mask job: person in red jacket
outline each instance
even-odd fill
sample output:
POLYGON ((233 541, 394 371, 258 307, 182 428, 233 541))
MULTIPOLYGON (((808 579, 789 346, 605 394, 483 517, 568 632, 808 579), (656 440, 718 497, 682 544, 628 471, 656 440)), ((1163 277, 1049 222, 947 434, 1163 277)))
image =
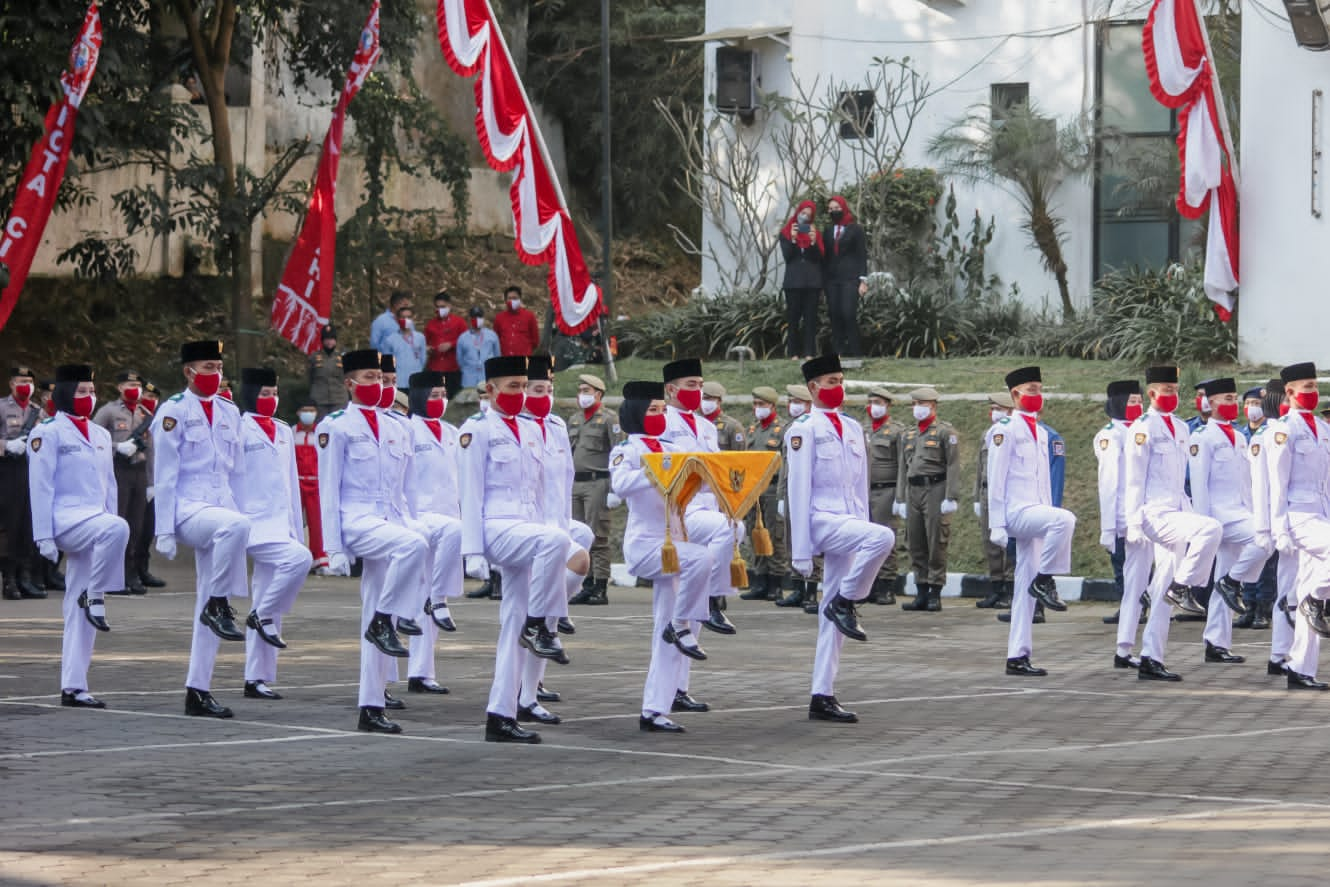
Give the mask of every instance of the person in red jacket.
POLYGON ((505 308, 496 314, 493 325, 500 341, 501 355, 506 356, 530 356, 536 349, 540 341, 540 326, 535 314, 522 306, 520 287, 510 286, 505 291, 504 296, 505 308))
POLYGON ((434 296, 435 316, 429 320, 424 330, 427 346, 427 370, 443 373, 448 398, 453 399, 461 388, 462 373, 457 359, 456 348, 457 339, 467 330, 467 320, 453 312, 450 294, 445 290, 441 290, 434 296))
POLYGON ((318 452, 316 426, 318 415, 318 406, 311 400, 306 400, 299 408, 297 414, 298 422, 294 429, 295 452, 302 508, 308 528, 308 546, 313 557, 312 569, 324 575, 330 563, 323 547, 318 476, 318 452))

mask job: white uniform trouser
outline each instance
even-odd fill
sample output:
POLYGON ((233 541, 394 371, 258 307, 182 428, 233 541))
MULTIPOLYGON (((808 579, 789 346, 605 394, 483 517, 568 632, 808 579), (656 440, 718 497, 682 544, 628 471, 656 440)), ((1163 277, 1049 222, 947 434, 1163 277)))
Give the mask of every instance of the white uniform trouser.
POLYGON ((528 615, 546 617, 559 611, 558 597, 565 596, 566 561, 572 544, 568 535, 559 528, 531 522, 491 518, 485 526, 486 548, 484 554, 491 564, 501 569, 503 576, 503 595, 500 605, 500 628, 496 650, 495 673, 487 706, 488 713, 510 718, 515 717, 521 679, 522 649, 518 640, 528 615))
MULTIPOLYGON (((1297 549, 1278 554, 1276 569, 1276 597, 1271 619, 1272 632, 1270 660, 1277 663, 1282 663, 1288 655, 1293 643, 1294 629, 1281 609, 1281 605, 1285 605, 1292 611, 1295 604, 1299 561, 1297 549)), ((1295 620, 1299 618, 1295 611, 1291 616, 1295 620)))
POLYGON ((1141 598, 1146 594, 1155 546, 1149 542, 1129 543, 1124 541, 1123 594, 1119 614, 1117 637, 1117 653, 1126 657, 1133 648, 1142 605, 1141 598))
MULTIPOLYGON (((252 603, 260 618, 272 618, 274 631, 280 634, 282 617, 291 610, 312 564, 312 555, 302 541, 290 540, 259 543, 249 547, 248 553, 254 562, 252 581, 252 603)), ((262 640, 256 630, 247 627, 245 681, 275 682, 278 649, 262 640)))
POLYGON ((415 618, 424 634, 409 638, 408 676, 433 680, 436 676, 434 652, 439 630, 430 616, 422 613, 425 600, 444 606, 448 600, 461 595, 463 584, 463 567, 460 553, 462 525, 459 519, 432 513, 421 513, 416 522, 427 540, 428 548, 421 593, 419 597, 420 607, 415 618))
POLYGON ((711 553, 705 546, 675 540, 680 564, 680 573, 666 575, 661 572, 660 547, 664 541, 662 536, 658 541, 625 546, 624 552, 628 570, 632 575, 650 579, 654 584, 651 656, 643 692, 642 715, 670 714, 676 692, 684 686, 683 679, 684 668, 691 660, 662 638, 665 628, 671 624, 676 607, 675 596, 682 590, 704 588, 711 569, 711 553))
POLYGON ((409 604, 417 599, 420 580, 426 559, 427 543, 418 532, 373 515, 349 517, 343 514, 343 538, 349 554, 364 560, 361 581, 362 612, 360 646, 361 651, 359 706, 383 707, 388 665, 396 665, 364 637, 364 632, 376 613, 395 614, 410 613, 409 604))
POLYGON ((1032 653, 1032 627, 1036 601, 1028 590, 1038 574, 1058 575, 1068 573, 1071 565, 1071 545, 1076 519, 1073 513, 1065 509, 1043 505, 1030 505, 1007 519, 1007 533, 1016 543, 1016 564, 1007 657, 1011 659, 1026 657, 1032 653))
POLYGON ((211 679, 220 641, 215 633, 199 621, 199 616, 210 597, 247 597, 246 548, 251 527, 248 519, 239 512, 216 506, 206 506, 178 525, 175 534, 179 540, 195 549, 197 580, 191 651, 186 687, 210 692, 211 679))
MULTIPOLYGON (((729 567, 736 541, 742 542, 746 531, 742 524, 735 525, 719 511, 698 509, 685 515, 685 527, 689 541, 706 547, 712 555, 710 574, 696 594, 693 589, 683 586, 675 596, 675 611, 672 618, 678 621, 688 621, 695 636, 701 629, 701 622, 709 618, 709 597, 728 596, 739 592, 730 583, 729 567)), ((678 689, 688 692, 692 660, 684 656, 678 689)))
MULTIPOLYGON (((537 702, 537 692, 549 661, 523 649, 521 653, 522 659, 522 672, 518 705, 529 708, 537 702)), ((585 576, 565 568, 565 594, 557 614, 546 617, 547 626, 552 632, 557 630, 557 618, 569 616, 569 601, 580 589, 585 576)), ((571 539, 567 559, 572 558, 578 550, 587 551, 594 542, 594 534, 587 524, 575 520, 570 522, 568 533, 571 539)))
POLYGON ((1222 527, 1217 520, 1203 515, 1179 510, 1147 508, 1143 514, 1142 529, 1145 537, 1156 544, 1156 563, 1155 578, 1151 585, 1151 612, 1142 640, 1141 655, 1163 663, 1167 648, 1168 631, 1173 609, 1164 596, 1171 583, 1176 582, 1189 586, 1204 586, 1209 580, 1210 572, 1222 538, 1222 527))
POLYGON ((61 687, 65 691, 89 690, 88 673, 97 631, 87 620, 84 611, 77 603, 81 593, 87 591, 91 598, 104 597, 106 592, 124 588, 124 557, 129 535, 128 523, 116 515, 102 514, 83 521, 54 538, 57 548, 65 553, 67 559, 66 588, 63 603, 64 628, 62 648, 61 687))
MULTIPOLYGON (((837 595, 854 603, 867 597, 880 567, 892 551, 895 541, 894 533, 887 527, 847 516, 820 513, 812 515, 810 533, 813 549, 823 554, 823 608, 837 595)), ((811 691, 814 695, 834 695, 834 686, 845 636, 824 613, 819 613, 818 628, 811 691)))
MULTIPOLYGON (((1220 545, 1217 551, 1214 574, 1217 580, 1227 575, 1242 583, 1256 582, 1270 554, 1261 546, 1256 544, 1253 523, 1249 518, 1222 524, 1220 545)), ((1207 608, 1207 623, 1203 634, 1204 640, 1218 647, 1227 649, 1231 646, 1233 613, 1219 593, 1212 593, 1207 608)))
MULTIPOLYGON (((1310 596, 1323 601, 1330 596, 1330 520, 1318 514, 1304 513, 1289 514, 1289 534, 1298 552, 1299 569, 1296 584, 1296 600, 1298 604, 1310 596)), ((1296 673, 1313 677, 1317 674, 1320 644, 1320 635, 1310 628, 1306 618, 1300 612, 1295 614, 1294 638, 1289 653, 1288 669, 1296 673)))

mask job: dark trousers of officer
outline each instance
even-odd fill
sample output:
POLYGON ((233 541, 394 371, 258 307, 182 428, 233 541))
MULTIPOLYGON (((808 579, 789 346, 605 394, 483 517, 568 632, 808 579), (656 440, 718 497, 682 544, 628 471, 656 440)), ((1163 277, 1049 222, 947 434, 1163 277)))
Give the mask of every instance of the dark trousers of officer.
POLYGON ((818 310, 821 292, 815 288, 785 289, 787 313, 787 357, 811 357, 817 354, 817 341, 818 310))
MULTIPOLYGON (((892 511, 896 493, 896 483, 870 484, 869 500, 870 510, 870 519, 873 523, 888 527, 896 535, 896 519, 892 511)), ((877 578, 889 582, 894 582, 898 574, 898 566, 896 552, 903 547, 897 545, 884 561, 877 574, 877 578)))
POLYGON ((907 490, 907 508, 906 533, 916 583, 941 586, 946 584, 947 551, 950 535, 950 515, 944 516, 940 511, 946 490, 945 475, 936 481, 923 475, 910 478, 907 490))
POLYGON ((1242 599, 1249 607, 1258 604, 1272 604, 1276 597, 1276 579, 1278 560, 1278 553, 1274 553, 1267 561, 1257 581, 1253 583, 1243 583, 1242 599))
POLYGON ((139 569, 137 558, 145 529, 148 504, 146 496, 147 486, 147 463, 133 464, 118 456, 115 461, 114 469, 118 495, 118 514, 129 524, 129 539, 125 551, 125 563, 126 583, 129 584, 139 569))
MULTIPOLYGON (((993 543, 990 538, 991 530, 986 496, 980 503, 980 527, 989 578, 991 582, 1010 582, 1014 580, 1014 556, 1009 556, 1008 546, 1000 546, 993 543)), ((1119 563, 1118 570, 1118 583, 1120 588, 1122 582, 1119 563)))
MULTIPOLYGON (((786 542, 786 521, 778 513, 779 497, 774 494, 761 496, 757 507, 761 510, 763 522, 771 537, 773 552, 772 556, 761 556, 753 555, 751 572, 757 576, 767 575, 783 579, 788 573, 788 560, 786 542)), ((747 536, 750 548, 753 530, 756 525, 755 510, 746 520, 748 529, 747 536)))
POLYGON ((860 346, 857 314, 860 298, 858 290, 859 280, 852 281, 831 281, 826 284, 826 290, 833 348, 833 352, 838 353, 842 356, 853 357, 860 355, 860 346))
POLYGON ((572 518, 586 524, 594 533, 594 540, 589 552, 592 564, 591 577, 596 580, 610 580, 611 562, 609 545, 610 525, 610 512, 606 503, 610 488, 609 472, 576 472, 572 491, 572 518))
POLYGON ((11 570, 30 570, 35 564, 37 557, 32 531, 28 479, 28 464, 25 457, 6 456, 0 459, 0 497, 4 498, 0 505, 0 528, 3 528, 7 546, 5 557, 7 568, 11 570))
POLYGON ((145 511, 145 518, 138 545, 133 558, 133 567, 141 575, 148 572, 152 545, 155 539, 155 509, 149 506, 145 511))

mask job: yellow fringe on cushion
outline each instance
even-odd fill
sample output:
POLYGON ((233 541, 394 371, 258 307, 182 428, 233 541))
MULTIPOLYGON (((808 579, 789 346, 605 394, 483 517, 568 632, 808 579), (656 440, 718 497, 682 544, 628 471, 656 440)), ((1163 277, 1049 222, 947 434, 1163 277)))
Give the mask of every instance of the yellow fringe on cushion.
POLYGON ((764 524, 761 507, 755 509, 756 517, 756 525, 752 534, 752 545, 755 556, 762 557, 770 557, 774 555, 774 548, 770 533, 764 524))
POLYGON ((748 587, 749 580, 745 564, 740 553, 737 542, 734 548, 734 556, 730 565, 730 583, 731 587, 737 588, 748 587))

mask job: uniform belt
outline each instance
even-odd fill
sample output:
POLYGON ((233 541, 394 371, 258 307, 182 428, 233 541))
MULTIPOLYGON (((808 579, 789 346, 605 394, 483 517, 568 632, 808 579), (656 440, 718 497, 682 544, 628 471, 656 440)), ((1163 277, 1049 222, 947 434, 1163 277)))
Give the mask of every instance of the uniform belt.
POLYGON ((578 471, 574 473, 574 481, 579 482, 608 479, 610 478, 610 472, 606 470, 590 470, 588 471, 578 471))
POLYGON ((870 483, 870 489, 875 490, 897 487, 897 483, 894 481, 890 481, 886 482, 870 483))
POLYGON ((907 477, 909 486, 928 486, 943 482, 947 478, 944 473, 939 475, 919 475, 907 477))

